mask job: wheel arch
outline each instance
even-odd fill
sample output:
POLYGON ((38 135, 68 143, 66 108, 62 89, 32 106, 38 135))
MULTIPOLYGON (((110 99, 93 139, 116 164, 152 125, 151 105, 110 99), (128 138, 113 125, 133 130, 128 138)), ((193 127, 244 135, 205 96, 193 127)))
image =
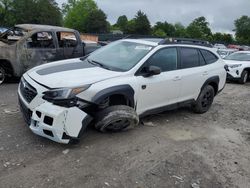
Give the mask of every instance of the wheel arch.
POLYGON ((118 85, 120 86, 115 86, 107 88, 99 92, 93 97, 92 102, 96 103, 94 104, 99 104, 107 98, 110 97, 112 101, 117 100, 121 101, 121 104, 124 103, 124 100, 127 101, 127 105, 133 108, 135 107, 135 103, 134 96, 135 93, 133 88, 129 85, 118 85))
POLYGON ((206 80, 201 88, 200 93, 207 85, 211 85, 214 89, 215 95, 219 94, 218 93, 219 85, 219 80, 220 82, 219 76, 214 76, 212 77, 211 77, 206 80))
POLYGON ((11 62, 5 59, 0 59, 0 67, 2 67, 6 72, 6 74, 10 75, 14 75, 14 70, 12 65, 11 62))

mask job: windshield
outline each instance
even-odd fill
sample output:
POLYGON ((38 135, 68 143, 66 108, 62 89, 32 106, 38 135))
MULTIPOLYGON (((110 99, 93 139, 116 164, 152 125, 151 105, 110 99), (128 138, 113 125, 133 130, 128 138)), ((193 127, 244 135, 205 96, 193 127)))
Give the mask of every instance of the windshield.
POLYGON ((24 30, 24 29, 16 27, 15 27, 13 28, 12 28, 8 30, 1 34, 1 39, 0 37, 1 41, 2 41, 6 43, 13 43, 17 41, 25 35, 26 35, 27 31, 24 30))
POLYGON ((137 64, 153 47, 149 45, 141 44, 133 42, 123 41, 118 41, 110 44, 106 46, 91 54, 87 59, 91 61, 99 64, 110 69, 110 70, 123 71, 127 71, 129 70, 137 64))
POLYGON ((230 60, 245 61, 250 61, 250 53, 234 53, 230 55, 225 58, 226 60, 230 60))

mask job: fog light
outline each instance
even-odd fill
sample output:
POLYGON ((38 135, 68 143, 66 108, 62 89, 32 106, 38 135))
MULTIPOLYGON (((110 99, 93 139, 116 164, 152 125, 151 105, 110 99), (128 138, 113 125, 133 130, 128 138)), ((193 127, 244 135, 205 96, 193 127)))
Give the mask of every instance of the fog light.
POLYGON ((236 74, 239 75, 239 71, 237 70, 236 69, 236 74))

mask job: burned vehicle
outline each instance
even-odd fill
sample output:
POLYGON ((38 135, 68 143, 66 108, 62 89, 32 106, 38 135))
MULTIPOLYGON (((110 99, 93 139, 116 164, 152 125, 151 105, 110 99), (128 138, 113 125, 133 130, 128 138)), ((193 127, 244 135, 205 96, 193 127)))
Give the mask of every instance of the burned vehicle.
POLYGON ((81 57, 86 55, 85 50, 88 54, 94 50, 91 46, 92 50, 86 49, 89 45, 85 45, 81 40, 79 32, 75 30, 66 28, 53 26, 43 25, 25 24, 21 24, 14 27, 8 30, 0 35, 0 84, 3 83, 6 77, 16 76, 14 77, 21 77, 23 73, 32 68, 38 65, 58 60, 81 57))
POLYGON ((160 112, 170 108, 177 107, 188 104, 192 106, 195 113, 206 113, 212 105, 214 97, 225 87, 226 75, 225 64, 216 52, 205 44, 197 44, 197 40, 185 42, 169 40, 154 41, 150 40, 139 40, 127 39, 110 43, 110 44, 95 51, 88 56, 41 65, 30 70, 24 74, 19 85, 18 91, 19 103, 25 121, 33 133, 60 143, 65 144, 79 140, 89 124, 93 124, 98 131, 105 132, 114 132, 128 130, 139 124, 139 117, 160 112))

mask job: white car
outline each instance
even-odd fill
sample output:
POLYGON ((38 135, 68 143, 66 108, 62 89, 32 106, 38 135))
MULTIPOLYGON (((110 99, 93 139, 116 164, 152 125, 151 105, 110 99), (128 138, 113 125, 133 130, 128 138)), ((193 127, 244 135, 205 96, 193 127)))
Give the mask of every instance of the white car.
POLYGON ((213 47, 217 49, 227 49, 227 47, 223 44, 215 44, 213 47))
POLYGON ((219 93, 224 87, 226 79, 226 74, 223 61, 212 48, 207 47, 200 44, 192 45, 188 40, 188 44, 163 39, 160 43, 147 40, 138 40, 126 39, 114 42, 102 48, 83 58, 71 59, 42 65, 34 68, 23 75, 19 86, 18 93, 20 105, 25 119, 29 127, 34 133, 60 143, 67 143, 78 140, 90 122, 94 122, 95 128, 100 131, 120 131, 132 128, 140 123, 138 118, 151 114, 160 112, 170 108, 191 104, 195 113, 204 113, 209 110, 215 95, 219 93))
POLYGON ((235 49, 218 49, 217 52, 223 59, 233 53, 239 50, 235 49))
POLYGON ((224 59, 228 67, 227 69, 228 77, 227 75, 228 80, 238 80, 241 84, 245 84, 248 80, 249 79, 250 67, 250 51, 238 51, 240 52, 236 52, 228 56, 224 59))

